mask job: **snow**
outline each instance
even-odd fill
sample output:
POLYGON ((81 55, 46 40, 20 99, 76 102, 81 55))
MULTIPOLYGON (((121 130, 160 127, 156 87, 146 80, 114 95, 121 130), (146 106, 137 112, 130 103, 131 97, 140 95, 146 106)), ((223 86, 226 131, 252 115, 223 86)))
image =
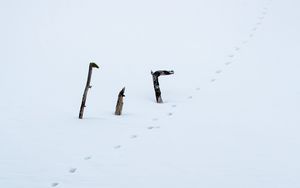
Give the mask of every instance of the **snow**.
POLYGON ((0 118, 0 188, 35 188, 48 187, 79 188, 118 188, 122 187, 139 188, 183 188, 205 187, 256 188, 299 188, 300 153, 298 149, 300 142, 299 134, 300 116, 299 61, 300 25, 297 21, 300 3, 294 0, 251 0, 171 1, 167 0, 139 1, 132 0, 126 1, 64 0, 26 1, 0 1, 0 46, 1 54, 0 85, 1 89, 0 118), (89 62, 95 62, 101 67, 93 70, 92 87, 89 92, 83 121, 77 118, 86 80, 89 62), (150 72, 163 69, 176 71, 174 75, 159 78, 164 104, 156 104, 150 72), (118 93, 126 85, 123 116, 113 116, 118 93))

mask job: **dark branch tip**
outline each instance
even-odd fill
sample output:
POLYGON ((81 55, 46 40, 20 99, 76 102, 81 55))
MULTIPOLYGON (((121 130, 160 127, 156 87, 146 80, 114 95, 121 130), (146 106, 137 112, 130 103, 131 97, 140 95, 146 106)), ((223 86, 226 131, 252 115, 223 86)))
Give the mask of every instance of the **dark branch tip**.
POLYGON ((98 70, 99 67, 96 63, 92 62, 90 64, 93 68, 97 68, 98 70))

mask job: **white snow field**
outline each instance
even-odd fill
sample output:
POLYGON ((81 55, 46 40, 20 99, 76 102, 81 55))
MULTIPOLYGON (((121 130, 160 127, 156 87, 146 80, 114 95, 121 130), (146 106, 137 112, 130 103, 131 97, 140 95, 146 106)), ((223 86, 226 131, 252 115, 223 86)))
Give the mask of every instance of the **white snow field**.
POLYGON ((0 89, 0 188, 200 188, 300 188, 300 86, 300 55, 300 2, 296 0, 156 0, 147 1, 129 0, 102 1, 98 0, 0 0, 0 89), (83 120, 78 119, 79 108, 86 80, 89 62, 95 62, 101 67, 93 71, 92 88, 89 92, 83 120), (163 104, 156 104, 150 70, 175 70, 175 75, 160 77, 163 104), (118 92, 126 85, 124 114, 118 117, 113 114, 118 92))

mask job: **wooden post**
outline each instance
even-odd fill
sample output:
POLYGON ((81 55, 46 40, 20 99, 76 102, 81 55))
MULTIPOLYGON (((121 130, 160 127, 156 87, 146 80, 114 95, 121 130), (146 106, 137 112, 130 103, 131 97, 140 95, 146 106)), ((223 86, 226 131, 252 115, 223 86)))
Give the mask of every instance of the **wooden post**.
POLYGON ((118 98, 116 106, 115 115, 120 115, 122 114, 123 104, 123 98, 125 97, 124 93, 125 91, 125 87, 119 92, 118 97, 118 98))
POLYGON ((160 71, 152 72, 151 70, 151 75, 152 73, 154 87, 156 98, 157 103, 163 103, 163 101, 161 96, 161 92, 160 90, 158 77, 161 76, 165 75, 169 75, 174 74, 174 71, 158 70, 160 71))
POLYGON ((84 109, 86 106, 85 104, 86 102, 88 91, 92 86, 90 85, 92 73, 92 69, 95 68, 99 68, 99 66, 95 63, 91 62, 89 65, 89 68, 87 81, 84 92, 82 99, 82 101, 79 114, 79 119, 82 119, 83 117, 84 109))

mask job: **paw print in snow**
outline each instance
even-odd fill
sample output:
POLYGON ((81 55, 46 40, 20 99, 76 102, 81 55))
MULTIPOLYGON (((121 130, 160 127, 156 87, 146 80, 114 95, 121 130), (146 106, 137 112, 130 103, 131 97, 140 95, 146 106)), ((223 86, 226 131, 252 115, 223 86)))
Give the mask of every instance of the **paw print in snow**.
POLYGON ((69 171, 71 173, 75 173, 77 169, 78 168, 70 168, 69 171))
POLYGON ((55 187, 59 185, 59 183, 55 182, 51 184, 51 187, 55 187))

